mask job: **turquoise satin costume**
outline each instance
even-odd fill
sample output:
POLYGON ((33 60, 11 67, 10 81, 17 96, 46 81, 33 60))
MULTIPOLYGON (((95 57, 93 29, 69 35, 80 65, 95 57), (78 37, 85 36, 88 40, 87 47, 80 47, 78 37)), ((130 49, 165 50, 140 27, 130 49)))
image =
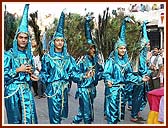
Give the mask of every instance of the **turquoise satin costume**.
POLYGON ((34 99, 31 89, 31 82, 30 75, 26 73, 22 72, 16 73, 16 68, 18 68, 23 64, 29 64, 33 66, 33 61, 31 53, 30 37, 27 47, 27 49, 23 51, 18 50, 17 43, 17 38, 18 33, 22 32, 24 33, 28 33, 28 12, 29 6, 30 5, 26 4, 24 10, 21 22, 19 27, 16 33, 13 43, 13 48, 12 48, 4 53, 4 92, 5 104, 8 122, 10 124, 37 124, 37 118, 34 99))
POLYGON ((106 61, 104 71, 105 90, 105 96, 106 100, 105 105, 105 114, 107 117, 107 122, 110 124, 115 124, 119 121, 124 119, 125 109, 125 99, 123 98, 127 97, 125 95, 125 85, 131 82, 136 83, 138 83, 142 81, 142 78, 133 74, 131 65, 130 64, 129 60, 125 61, 127 57, 126 56, 127 53, 126 52, 123 58, 116 57, 118 53, 115 51, 111 57, 106 61), (113 82, 112 83, 112 87, 108 87, 107 85, 107 81, 113 82), (128 76, 126 75, 129 74, 128 76))
POLYGON ((50 46, 49 53, 44 54, 42 58, 42 68, 40 72, 39 77, 42 82, 42 83, 46 85, 46 89, 45 94, 47 97, 48 103, 48 107, 50 123, 53 124, 61 124, 61 120, 68 117, 68 87, 69 81, 71 81, 76 82, 84 79, 85 74, 79 72, 78 68, 77 67, 76 62, 74 58, 68 54, 66 41, 64 40, 64 44, 62 52, 55 52, 55 48, 54 41, 56 38, 60 37, 64 39, 64 23, 65 16, 64 12, 62 12, 59 21, 59 23, 51 41, 49 42, 50 46))
POLYGON ((66 56, 62 54, 64 53, 54 53, 54 57, 49 54, 44 54, 44 56, 42 58, 42 68, 39 76, 42 82, 46 84, 46 88, 45 95, 47 96, 49 113, 50 123, 53 124, 60 124, 62 119, 63 118, 67 118, 68 116, 68 89, 69 79, 73 80, 75 82, 82 80, 84 75, 76 73, 76 64, 75 59, 68 55, 66 56))
POLYGON ((88 55, 84 55, 80 61, 79 61, 78 65, 81 72, 84 73, 91 69, 95 71, 95 75, 92 77, 84 80, 77 83, 78 89, 76 93, 76 94, 75 98, 79 98, 79 105, 78 114, 74 117, 73 122, 73 123, 78 124, 83 120, 85 124, 91 124, 91 123, 94 119, 94 106, 93 108, 94 99, 96 96, 96 87, 98 83, 98 81, 102 79, 102 75, 103 69, 102 65, 98 64, 98 62, 96 60, 97 57, 92 58, 92 60, 88 55))
POLYGON ((5 104, 7 115, 9 125, 10 124, 37 124, 37 117, 35 108, 35 104, 33 95, 31 89, 31 84, 30 75, 22 72, 20 73, 16 73, 16 68, 20 67, 21 64, 28 64, 33 65, 33 60, 28 58, 25 51, 19 51, 18 49, 18 56, 16 57, 13 56, 13 49, 11 49, 7 52, 5 52, 4 57, 4 79, 5 77, 4 90, 5 104))
MULTIPOLYGON (((131 117, 133 118, 137 118, 138 116, 138 112, 142 111, 145 107, 147 103, 147 94, 146 94, 149 90, 149 84, 148 82, 144 82, 137 85, 134 85, 133 90, 134 90, 133 97, 132 106, 131 117)), ((147 64, 147 54, 148 50, 147 46, 149 42, 149 40, 147 34, 146 27, 147 21, 144 21, 142 25, 141 26, 142 30, 141 34, 142 36, 140 42, 141 48, 139 57, 139 61, 138 74, 143 77, 145 76, 149 76, 150 78, 151 72, 148 67, 147 64)))
POLYGON ((76 94, 75 98, 79 98, 79 106, 78 113, 73 119, 73 123, 78 124, 83 120, 84 124, 91 124, 91 123, 94 119, 94 108, 93 106, 94 100, 96 96, 96 87, 98 83, 98 81, 102 79, 103 69, 103 63, 99 63, 100 58, 99 58, 96 46, 93 41, 92 39, 90 26, 89 22, 93 19, 92 18, 91 16, 87 16, 85 22, 85 36, 87 40, 87 44, 90 46, 95 46, 95 48, 96 52, 94 57, 92 58, 87 54, 86 54, 80 58, 80 59, 78 62, 78 66, 80 70, 80 72, 85 73, 88 71, 93 70, 95 71, 95 75, 92 77, 84 80, 77 83, 78 88, 76 94))
POLYGON ((125 98, 127 93, 125 89, 126 86, 124 85, 128 85, 130 83, 138 83, 142 82, 142 77, 138 76, 134 74, 128 58, 127 51, 121 59, 118 54, 118 48, 121 46, 126 46, 125 37, 126 22, 128 22, 133 21, 128 17, 126 17, 123 21, 120 29, 119 38, 115 45, 114 51, 112 51, 109 57, 106 61, 104 69, 104 73, 105 91, 105 114, 107 117, 107 123, 110 124, 117 124, 118 122, 119 121, 124 119, 125 109, 125 98), (107 83, 108 81, 112 83, 112 87, 108 87, 107 83))

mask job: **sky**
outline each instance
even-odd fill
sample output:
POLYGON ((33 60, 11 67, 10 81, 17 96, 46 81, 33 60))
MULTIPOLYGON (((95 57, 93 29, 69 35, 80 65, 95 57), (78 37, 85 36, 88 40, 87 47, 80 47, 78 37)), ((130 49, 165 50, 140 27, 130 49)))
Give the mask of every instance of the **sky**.
MULTIPOLYGON (((117 9, 117 7, 123 7, 127 9, 128 9, 130 3, 105 2, 70 2, 26 2, 29 3, 30 4, 29 9, 29 13, 34 12, 38 10, 39 13, 43 15, 46 15, 50 13, 54 15, 58 18, 60 15, 62 10, 65 9, 66 9, 66 12, 77 13, 83 15, 84 15, 87 13, 84 11, 86 7, 87 8, 87 12, 94 12, 94 16, 97 17, 98 17, 99 14, 103 14, 103 12, 108 6, 110 10, 117 9)), ((2 6, 4 10, 5 5, 8 12, 16 12, 17 10, 18 15, 22 15, 23 10, 25 3, 25 2, 4 2, 3 1, 2 6)))
MULTIPOLYGON (((155 3, 162 3, 160 2, 2 2, 2 9, 5 10, 5 4, 6 6, 6 10, 11 13, 17 12, 16 13, 20 16, 22 15, 25 3, 30 4, 29 9, 29 14, 38 10, 38 16, 40 20, 41 18, 43 23, 44 22, 43 17, 44 17, 49 14, 53 14, 51 15, 59 19, 62 10, 66 9, 66 12, 69 13, 69 12, 73 13, 77 13, 84 16, 87 12, 94 12, 95 21, 98 22, 98 16, 99 14, 103 15, 103 11, 106 10, 107 7, 109 7, 109 11, 111 14, 112 10, 119 8, 118 7, 126 8, 125 9, 126 13, 127 12, 130 5, 131 4, 142 4, 142 3, 146 5, 147 4, 151 6, 152 5, 155 3), (85 11, 85 9, 86 7, 87 11, 85 11)), ((46 22, 54 22, 50 20, 46 22)))
MULTIPOLYGON (((95 15, 102 14, 104 10, 108 7, 111 9, 109 10, 116 9, 118 7, 124 7, 128 8, 129 7, 129 3, 125 3, 103 2, 82 2, 84 3, 80 2, 29 2, 30 6, 29 7, 29 12, 35 12, 37 9, 40 13, 45 14, 49 14, 47 13, 55 14, 57 18, 58 17, 59 17, 62 10, 66 8, 66 10, 67 12, 78 13, 82 15, 84 15, 86 12, 84 10, 86 7, 88 12, 94 12, 95 15)), ((7 11, 12 12, 18 10, 23 10, 25 2, 19 2, 21 3, 15 2, 3 2, 3 8, 6 3, 7 11)), ((23 12, 21 11, 20 11, 21 13, 23 12)), ((23 14, 18 14, 21 15, 23 14)))
POLYGON ((24 6, 26 3, 30 4, 29 9, 29 13, 30 13, 34 12, 38 10, 38 14, 45 15, 49 14, 49 13, 53 15, 58 18, 59 18, 60 15, 62 10, 65 9, 66 9, 67 14, 69 12, 74 13, 78 13, 82 15, 84 15, 88 12, 94 12, 94 16, 96 17, 100 14, 102 15, 104 10, 108 7, 109 7, 109 11, 110 13, 113 9, 117 9, 119 7, 125 8, 126 11, 128 11, 129 5, 132 4, 142 4, 140 3, 147 4, 151 4, 151 5, 155 3, 161 3, 159 2, 2 2, 2 9, 4 10, 5 5, 8 12, 17 12, 18 15, 21 16, 23 11, 24 6), (85 11, 85 8, 87 8, 87 11, 85 11))

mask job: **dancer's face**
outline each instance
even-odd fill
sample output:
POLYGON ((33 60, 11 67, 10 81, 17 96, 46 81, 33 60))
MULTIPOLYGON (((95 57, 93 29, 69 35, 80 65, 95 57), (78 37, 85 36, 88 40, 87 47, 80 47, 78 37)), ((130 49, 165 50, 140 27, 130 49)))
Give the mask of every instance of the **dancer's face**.
POLYGON ((54 42, 56 51, 62 51, 64 44, 64 39, 62 38, 56 38, 54 42))
POLYGON ((118 55, 122 57, 123 56, 125 55, 126 50, 126 46, 122 46, 118 47, 118 55))
POLYGON ((28 42, 28 35, 25 33, 19 33, 17 37, 18 47, 18 49, 23 50, 25 50, 27 46, 28 42))
POLYGON ((90 45, 89 51, 89 55, 92 57, 94 57, 96 50, 95 51, 95 46, 93 44, 91 47, 90 45))

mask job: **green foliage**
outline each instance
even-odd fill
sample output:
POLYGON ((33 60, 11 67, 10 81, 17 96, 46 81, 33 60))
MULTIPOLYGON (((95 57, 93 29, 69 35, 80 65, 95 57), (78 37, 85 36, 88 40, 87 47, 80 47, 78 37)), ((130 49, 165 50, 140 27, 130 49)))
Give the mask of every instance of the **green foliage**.
POLYGON ((57 28, 58 20, 56 17, 53 22, 54 26, 55 27, 51 27, 47 29, 47 38, 49 38, 49 41, 51 39, 53 35, 57 28))
POLYGON ((64 32, 65 30, 65 36, 67 40, 68 50, 68 52, 76 58, 80 55, 83 54, 84 50, 83 48, 83 44, 85 40, 84 29, 84 17, 83 17, 78 14, 74 14, 70 13, 66 16, 65 23, 65 27, 64 32))
POLYGON ((6 11, 4 13, 4 50, 8 50, 12 47, 13 43, 13 38, 14 40, 15 33, 19 24, 20 18, 18 18, 18 19, 14 17, 14 15, 6 11))
MULTIPOLYGON (((85 16, 81 16, 78 14, 71 14, 71 13, 66 17, 65 24, 65 35, 67 39, 68 49, 69 53, 75 57, 76 58, 77 58, 82 55, 86 53, 87 49, 86 44, 87 46, 85 34, 85 29, 84 25, 85 21, 85 16)), ((91 30, 94 28, 94 24, 92 20, 90 24, 91 30)))
POLYGON ((36 20, 38 16, 37 10, 36 12, 30 14, 31 19, 29 20, 29 24, 33 29, 35 37, 36 43, 37 41, 37 46, 38 46, 36 50, 37 50, 41 58, 42 56, 42 43, 40 39, 40 36, 41 30, 40 30, 38 25, 37 24, 36 20))
POLYGON ((126 38, 127 44, 127 48, 128 54, 131 60, 132 59, 134 62, 136 58, 139 54, 140 44, 137 42, 139 42, 140 32, 141 27, 137 24, 127 24, 126 38))
MULTIPOLYGON (((118 15, 115 15, 115 17, 111 16, 110 15, 108 12, 108 8, 103 12, 103 16, 99 15, 98 28, 96 31, 95 36, 96 34, 95 39, 99 47, 99 50, 101 50, 103 54, 105 59, 107 59, 111 51, 113 50, 115 42, 117 42, 118 38, 118 36, 120 29, 121 23, 125 16, 124 17, 123 13, 119 13, 118 15)), ((139 52, 140 45, 138 43, 140 32, 140 26, 137 24, 131 24, 127 23, 126 33, 126 37, 127 47, 128 54, 131 60, 135 61, 135 58, 138 56, 139 52)), ((130 17, 134 20, 135 20, 134 17, 130 17)))
MULTIPOLYGON (((75 58, 77 58, 85 53, 86 53, 86 49, 85 44, 86 46, 85 31, 84 25, 85 19, 85 17, 75 13, 70 13, 66 15, 65 20, 64 32, 67 44, 68 50, 68 52, 75 58)), ((53 35, 56 29, 58 23, 58 19, 55 19, 53 25, 54 23, 54 28, 51 28, 47 30, 47 35, 49 39, 50 37, 50 40, 53 35)), ((91 23, 91 27, 93 30, 94 25, 92 21, 91 23)))
MULTIPOLYGON (((120 30, 121 23, 124 17, 123 13, 120 13, 114 17, 110 15, 108 8, 104 11, 103 12, 103 16, 99 15, 97 28, 92 20, 91 24, 90 22, 91 30, 93 30, 93 38, 98 48, 103 54, 106 60, 110 53, 113 50, 115 42, 117 41, 119 32, 120 30)), ((73 57, 77 58, 85 53, 86 53, 87 48, 86 50, 85 44, 86 46, 85 29, 84 27, 85 17, 78 14, 72 13, 70 13, 66 15, 65 24, 65 28, 64 30, 67 43, 68 47, 68 51, 73 57)), ((140 26, 137 24, 131 24, 127 23, 126 36, 127 48, 130 59, 135 60, 136 57, 139 53, 138 48, 139 50, 139 44, 137 43, 139 38, 140 32, 140 26)), ((58 21, 58 18, 54 20, 55 27, 48 30, 48 37, 52 37, 56 29, 58 21)), ((133 19, 134 21, 134 17, 130 17, 133 19)))
MULTIPOLYGON (((90 24, 94 40, 97 45, 98 49, 103 53, 105 60, 109 55, 112 50, 113 50, 115 42, 117 41, 119 32, 120 30, 121 23, 124 17, 123 13, 115 14, 115 16, 109 13, 109 9, 107 8, 103 11, 103 15, 99 15, 98 19, 98 23, 96 27, 95 24, 92 20, 90 24)), ((80 14, 72 13, 68 13, 70 14, 66 14, 65 21, 65 26, 64 31, 69 53, 76 58, 77 58, 87 52, 86 44, 85 31, 84 24, 85 20, 85 16, 81 16, 80 14)), ((126 35, 127 49, 130 59, 134 60, 138 56, 139 52, 140 45, 138 43, 140 32, 141 27, 137 24, 131 24, 127 23, 126 35)), ((5 15, 4 25, 5 31, 4 29, 5 41, 5 49, 11 47, 12 43, 18 24, 19 19, 14 19, 11 14, 7 13, 9 15, 5 15)), ((36 13, 32 13, 34 14, 31 14, 32 19, 29 21, 29 25, 33 27, 34 29, 36 41, 41 44, 40 37, 40 31, 38 26, 35 21, 36 13)), ((47 34, 47 38, 48 42, 51 40, 54 33, 57 27, 58 20, 56 17, 52 25, 49 26, 51 27, 46 30, 47 34)), ((134 17, 130 17, 133 19, 134 21, 134 17)))

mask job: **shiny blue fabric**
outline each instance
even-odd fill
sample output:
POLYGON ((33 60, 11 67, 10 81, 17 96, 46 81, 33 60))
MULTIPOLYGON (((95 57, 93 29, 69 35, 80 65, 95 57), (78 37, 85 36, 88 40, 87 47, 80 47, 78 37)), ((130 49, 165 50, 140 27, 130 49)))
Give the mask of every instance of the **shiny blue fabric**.
MULTIPOLYGON (((135 86, 134 88, 133 99, 133 103, 132 107, 131 116, 132 118, 136 118, 138 116, 138 112, 142 111, 145 107, 147 103, 147 93, 149 90, 149 84, 148 82, 144 82, 137 85, 133 85, 135 86)), ((147 64, 146 60, 147 56, 147 50, 146 46, 141 50, 139 60, 138 74, 143 77, 146 76, 144 75, 150 76, 151 72, 148 67, 147 64)))
POLYGON ((46 50, 47 50, 47 45, 46 32, 44 32, 42 39, 42 46, 43 48, 41 49, 46 50))
POLYGON ((91 16, 87 16, 85 22, 85 36, 87 40, 87 42, 89 45, 93 45, 94 43, 92 39, 91 30, 90 26, 90 22, 92 19, 92 17, 91 16))
POLYGON ((62 119, 63 118, 67 118, 68 116, 68 87, 69 81, 77 82, 83 79, 84 74, 78 72, 80 71, 77 68, 76 63, 73 57, 69 56, 71 55, 64 56, 64 53, 58 53, 54 52, 54 57, 50 56, 50 54, 44 54, 44 56, 42 58, 42 68, 40 72, 39 76, 42 82, 42 83, 46 85, 46 89, 45 93, 47 97, 48 101, 48 106, 50 123, 53 124, 60 124, 62 119))
POLYGON ((64 56, 67 56, 68 54, 67 49, 67 45, 66 41, 64 37, 64 29, 65 15, 63 11, 62 11, 60 16, 56 30, 54 34, 53 35, 52 39, 49 43, 50 46, 49 51, 50 56, 54 57, 55 51, 55 46, 54 42, 56 38, 63 38, 64 40, 64 42, 63 51, 62 51, 64 56))
POLYGON ((132 118, 136 118, 138 117, 138 113, 144 109, 147 103, 147 94, 145 94, 149 91, 148 86, 148 85, 145 81, 145 83, 137 85, 134 85, 133 87, 133 91, 134 89, 132 96, 132 107, 131 116, 132 118))
POLYGON ((74 123, 78 124, 79 123, 83 120, 85 124, 91 124, 91 123, 94 119, 94 111, 93 107, 94 99, 96 96, 96 84, 97 86, 99 79, 100 81, 102 76, 103 70, 103 66, 98 64, 98 60, 96 55, 92 60, 88 55, 86 55, 82 57, 82 58, 78 63, 79 68, 82 73, 86 73, 89 70, 94 69, 95 73, 96 74, 92 77, 84 80, 77 83, 78 89, 76 93, 76 98, 80 97, 79 98, 79 107, 78 114, 74 117, 73 122, 74 123))
POLYGON ((34 99, 33 95, 31 91, 31 84, 30 75, 26 73, 20 72, 21 73, 16 73, 16 68, 20 67, 21 64, 28 64, 33 65, 33 60, 27 58, 27 51, 19 51, 18 49, 18 56, 16 57, 13 56, 13 49, 10 49, 10 50, 4 53, 4 92, 5 104, 8 122, 10 124, 38 124, 36 112, 34 99))
POLYGON ((24 33, 28 35, 28 39, 27 50, 27 57, 31 59, 30 57, 32 57, 31 54, 32 54, 31 51, 31 43, 30 36, 28 30, 28 16, 29 4, 25 4, 24 10, 22 16, 19 26, 17 29, 16 34, 15 32, 15 36, 13 42, 13 56, 17 57, 18 52, 17 37, 19 33, 24 33))
POLYGON ((126 23, 129 22, 134 22, 130 17, 126 16, 122 21, 122 23, 120 27, 120 32, 119 33, 118 40, 115 44, 114 49, 116 49, 121 46, 127 46, 126 39, 126 23))
POLYGON ((128 60, 128 57, 126 52, 122 59, 118 56, 118 52, 119 51, 115 50, 110 55, 105 64, 104 73, 105 91, 105 107, 106 105, 104 112, 105 110, 105 114, 107 117, 107 123, 110 124, 115 124, 122 119, 124 119, 125 107, 125 96, 126 98, 125 91, 125 85, 129 83, 136 83, 136 84, 142 81, 142 79, 140 76, 133 74, 132 68, 128 60), (112 83, 112 87, 108 87, 107 84, 108 80, 109 81, 112 83))
MULTIPOLYGON (((133 90, 134 88, 133 99, 132 106, 131 117, 133 118, 137 118, 138 116, 138 112, 142 111, 145 107, 147 103, 147 93, 149 90, 149 83, 147 82, 143 82, 137 85, 134 85, 134 86, 133 90)), ((149 76, 149 78, 151 74, 151 70, 150 72, 148 65, 147 67, 147 55, 148 49, 146 45, 150 42, 149 41, 147 34, 146 27, 147 21, 144 21, 142 25, 141 24, 142 30, 142 39, 140 40, 141 46, 142 47, 140 52, 139 59, 138 73, 137 74, 143 77, 145 76, 149 76)))

